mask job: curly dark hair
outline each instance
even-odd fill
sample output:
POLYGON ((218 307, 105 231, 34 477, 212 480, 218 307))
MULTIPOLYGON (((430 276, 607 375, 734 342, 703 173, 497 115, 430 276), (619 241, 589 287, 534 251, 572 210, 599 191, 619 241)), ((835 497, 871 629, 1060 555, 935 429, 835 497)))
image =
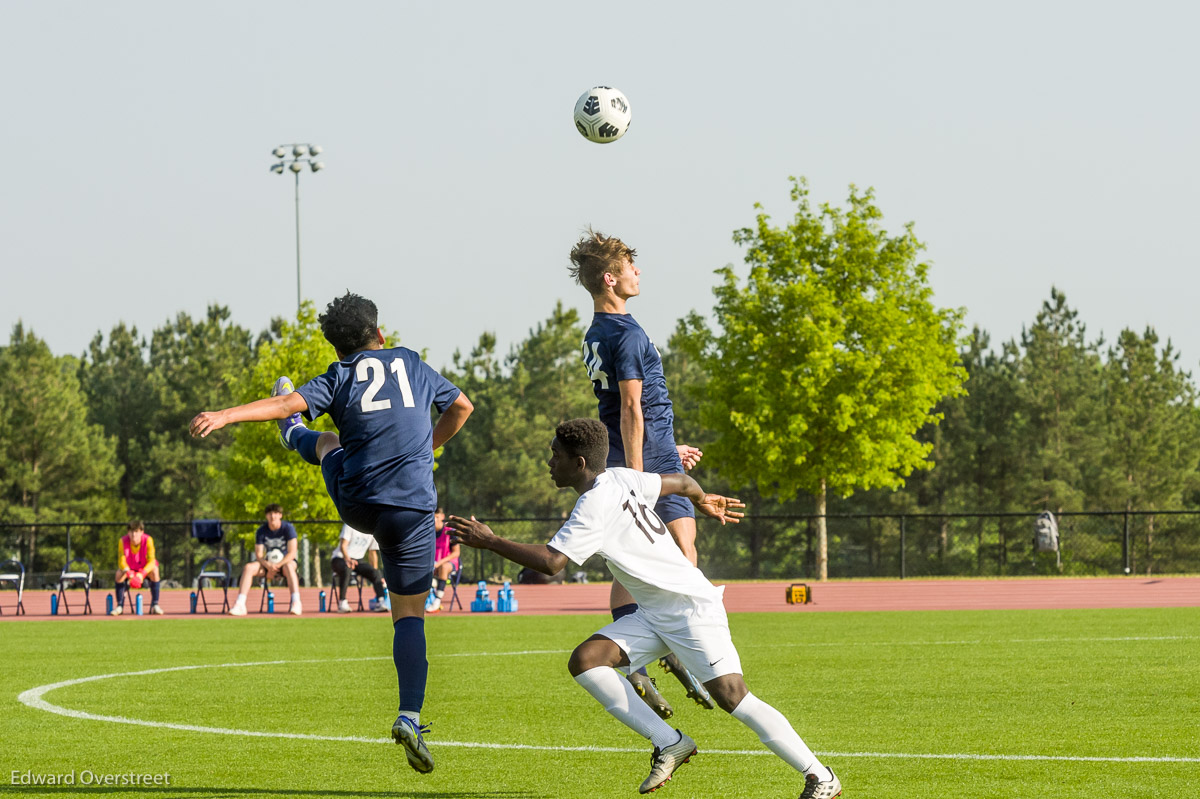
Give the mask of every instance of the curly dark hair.
POLYGON ((608 431, 604 424, 595 419, 585 418, 579 418, 562 422, 556 427, 555 435, 561 447, 569 455, 583 457, 588 468, 598 472, 604 470, 609 449, 608 431))
POLYGON ((378 316, 376 305, 370 300, 348 291, 345 295, 336 298, 328 304, 325 311, 318 318, 324 337, 341 355, 347 355, 365 347, 374 339, 378 328, 377 320, 378 316))
POLYGON ((603 293, 604 289, 603 274, 608 273, 618 276, 623 273, 626 257, 632 262, 636 255, 636 250, 631 248, 618 238, 606 235, 589 227, 584 235, 573 248, 569 256, 572 266, 569 267, 569 274, 593 296, 603 293))

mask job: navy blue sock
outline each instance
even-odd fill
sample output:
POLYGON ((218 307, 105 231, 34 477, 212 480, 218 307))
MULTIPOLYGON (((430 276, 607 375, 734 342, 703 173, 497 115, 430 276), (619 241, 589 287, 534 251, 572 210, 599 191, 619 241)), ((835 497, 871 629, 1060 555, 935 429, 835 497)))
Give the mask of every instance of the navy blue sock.
POLYGON ((290 436, 290 442, 304 460, 314 465, 320 465, 320 460, 317 455, 316 448, 321 432, 298 426, 293 429, 290 436))
POLYGON ((398 678, 399 692, 399 711, 420 712, 423 704, 428 673, 428 662, 426 658, 426 641, 424 631, 424 619, 420 617, 402 617, 394 623, 393 656, 398 678))
MULTIPOLYGON (((618 607, 611 609, 611 614, 614 621, 626 616, 630 615, 637 611, 638 605, 635 603, 629 603, 618 607)), ((639 669, 634 672, 645 676, 649 676, 645 667, 639 669)))
POLYGON ((116 594, 115 607, 121 607, 127 590, 127 582, 118 582, 115 587, 116 589, 116 594))
POLYGON ((149 584, 151 592, 151 598, 152 604, 159 604, 160 594, 160 581, 147 581, 149 584))

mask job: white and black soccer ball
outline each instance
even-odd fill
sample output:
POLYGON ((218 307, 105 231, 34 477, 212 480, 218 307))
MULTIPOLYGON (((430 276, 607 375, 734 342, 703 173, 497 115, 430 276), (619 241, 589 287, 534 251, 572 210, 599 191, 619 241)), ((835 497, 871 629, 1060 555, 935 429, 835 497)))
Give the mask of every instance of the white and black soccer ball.
POLYGON ((610 143, 622 137, 628 130, 631 120, 631 110, 629 102, 622 92, 614 88, 601 86, 593 88, 581 95, 575 106, 574 119, 578 131, 590 141, 597 143, 610 143))
POLYGON ((284 558, 284 554, 282 550, 273 548, 266 551, 266 560, 272 564, 279 564, 284 558))

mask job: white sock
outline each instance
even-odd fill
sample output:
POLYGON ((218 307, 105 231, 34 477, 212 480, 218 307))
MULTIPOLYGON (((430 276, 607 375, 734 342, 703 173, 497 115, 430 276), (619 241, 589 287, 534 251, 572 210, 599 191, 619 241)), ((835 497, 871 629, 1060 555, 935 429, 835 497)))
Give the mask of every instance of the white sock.
POLYGON ((749 692, 730 714, 754 731, 764 745, 795 769, 806 774, 815 771, 820 779, 828 779, 827 771, 781 713, 749 692))
POLYGON ((610 667, 596 667, 576 676, 575 680, 605 708, 611 715, 631 729, 651 741, 654 746, 661 748, 674 744, 679 740, 679 733, 668 725, 639 697, 630 683, 610 667))
POLYGON ((236 606, 245 606, 246 598, 246 593, 238 593, 235 603, 236 606))
POLYGON ((300 600, 300 592, 291 592, 291 604, 299 604, 300 600))

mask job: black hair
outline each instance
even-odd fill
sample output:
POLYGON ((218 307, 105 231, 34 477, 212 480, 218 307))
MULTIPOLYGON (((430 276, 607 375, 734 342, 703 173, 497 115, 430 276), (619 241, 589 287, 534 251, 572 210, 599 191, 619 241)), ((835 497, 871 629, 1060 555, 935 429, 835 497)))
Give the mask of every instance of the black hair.
POLYGON ((556 427, 555 435, 562 449, 572 457, 579 456, 583 457, 588 468, 597 472, 604 470, 609 448, 608 431, 604 424, 595 419, 579 418, 563 422, 556 427))
POLYGON ((377 307, 372 301, 347 290, 346 294, 331 301, 318 319, 324 337, 341 355, 347 355, 363 348, 374 340, 378 328, 377 319, 377 307))
POLYGON ((264 510, 264 515, 272 513, 278 513, 283 514, 283 509, 281 505, 276 503, 272 503, 267 505, 264 510))

